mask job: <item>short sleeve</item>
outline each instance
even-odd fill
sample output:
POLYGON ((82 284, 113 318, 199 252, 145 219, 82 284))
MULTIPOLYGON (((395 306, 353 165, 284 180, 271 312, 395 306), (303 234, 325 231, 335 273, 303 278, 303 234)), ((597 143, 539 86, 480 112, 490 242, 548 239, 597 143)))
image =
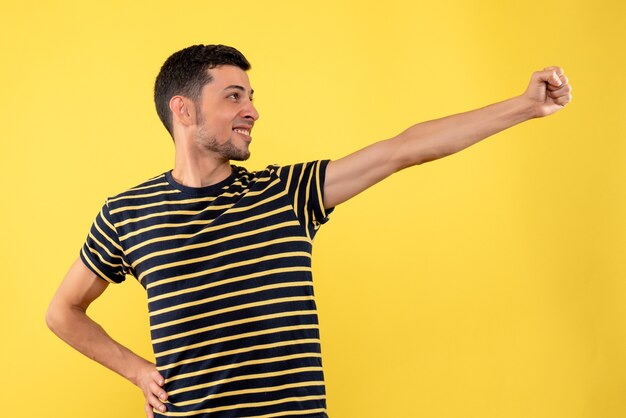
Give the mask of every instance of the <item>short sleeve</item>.
POLYGON ((129 272, 127 263, 109 212, 108 203, 106 203, 94 221, 80 254, 83 263, 99 277, 111 283, 120 283, 125 280, 125 275, 129 272))
POLYGON ((320 226, 328 221, 328 216, 333 209, 324 209, 324 183, 326 170, 329 160, 321 160, 305 163, 297 164, 281 167, 279 175, 292 202, 294 211, 296 216, 307 230, 307 235, 312 239, 320 226))

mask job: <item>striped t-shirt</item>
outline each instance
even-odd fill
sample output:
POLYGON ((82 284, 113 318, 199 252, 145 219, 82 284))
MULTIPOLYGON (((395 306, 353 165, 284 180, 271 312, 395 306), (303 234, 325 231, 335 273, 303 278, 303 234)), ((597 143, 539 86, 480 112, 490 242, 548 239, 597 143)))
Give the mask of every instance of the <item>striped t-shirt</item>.
POLYGON ((230 177, 209 187, 193 188, 178 184, 168 172, 107 200, 92 227, 81 253, 82 260, 95 274, 110 282, 122 282, 127 274, 134 276, 147 290, 152 342, 157 368, 165 379, 164 389, 168 392, 167 413, 154 416, 202 416, 220 418, 251 417, 327 417, 318 325, 311 272, 312 239, 330 211, 324 209, 323 196, 324 177, 327 160, 288 166, 269 166, 263 171, 253 172, 234 166, 230 177))

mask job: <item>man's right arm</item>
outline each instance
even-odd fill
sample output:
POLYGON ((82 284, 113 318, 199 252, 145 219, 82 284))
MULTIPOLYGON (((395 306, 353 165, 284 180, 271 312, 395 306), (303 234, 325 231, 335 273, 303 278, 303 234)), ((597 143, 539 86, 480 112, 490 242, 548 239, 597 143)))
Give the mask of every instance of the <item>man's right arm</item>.
POLYGON ((146 399, 146 414, 149 418, 153 417, 152 408, 165 412, 165 406, 161 401, 167 400, 167 394, 162 388, 164 380, 155 368, 154 364, 137 355, 111 338, 103 329, 85 313, 90 304, 102 294, 109 284, 98 277, 83 264, 82 260, 77 259, 71 267, 49 305, 46 317, 47 324, 54 333, 78 351, 124 377, 140 388, 143 392, 146 399))

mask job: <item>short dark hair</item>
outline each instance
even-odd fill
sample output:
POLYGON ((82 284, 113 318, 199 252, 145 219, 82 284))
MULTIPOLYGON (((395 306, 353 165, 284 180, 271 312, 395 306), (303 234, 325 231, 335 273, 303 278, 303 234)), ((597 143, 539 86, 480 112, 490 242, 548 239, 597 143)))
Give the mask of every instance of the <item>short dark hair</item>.
POLYGON ((174 53, 165 61, 155 81, 154 98, 157 112, 159 117, 173 139, 172 115, 169 105, 170 99, 176 95, 181 95, 190 99, 197 103, 200 98, 203 86, 212 81, 212 77, 207 70, 224 65, 230 65, 238 67, 245 71, 251 68, 250 64, 241 52, 232 47, 221 45, 194 45, 174 53))

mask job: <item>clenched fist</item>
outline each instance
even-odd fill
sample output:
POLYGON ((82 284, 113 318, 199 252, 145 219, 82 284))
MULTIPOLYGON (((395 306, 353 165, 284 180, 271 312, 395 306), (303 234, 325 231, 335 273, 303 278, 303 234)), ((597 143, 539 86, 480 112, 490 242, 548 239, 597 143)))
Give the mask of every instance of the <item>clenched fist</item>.
POLYGON ((554 113, 561 109, 571 102, 572 98, 571 92, 572 88, 567 77, 561 67, 556 66, 547 67, 542 71, 537 71, 533 73, 529 84, 522 96, 530 101, 534 112, 534 117, 543 117, 554 113))

